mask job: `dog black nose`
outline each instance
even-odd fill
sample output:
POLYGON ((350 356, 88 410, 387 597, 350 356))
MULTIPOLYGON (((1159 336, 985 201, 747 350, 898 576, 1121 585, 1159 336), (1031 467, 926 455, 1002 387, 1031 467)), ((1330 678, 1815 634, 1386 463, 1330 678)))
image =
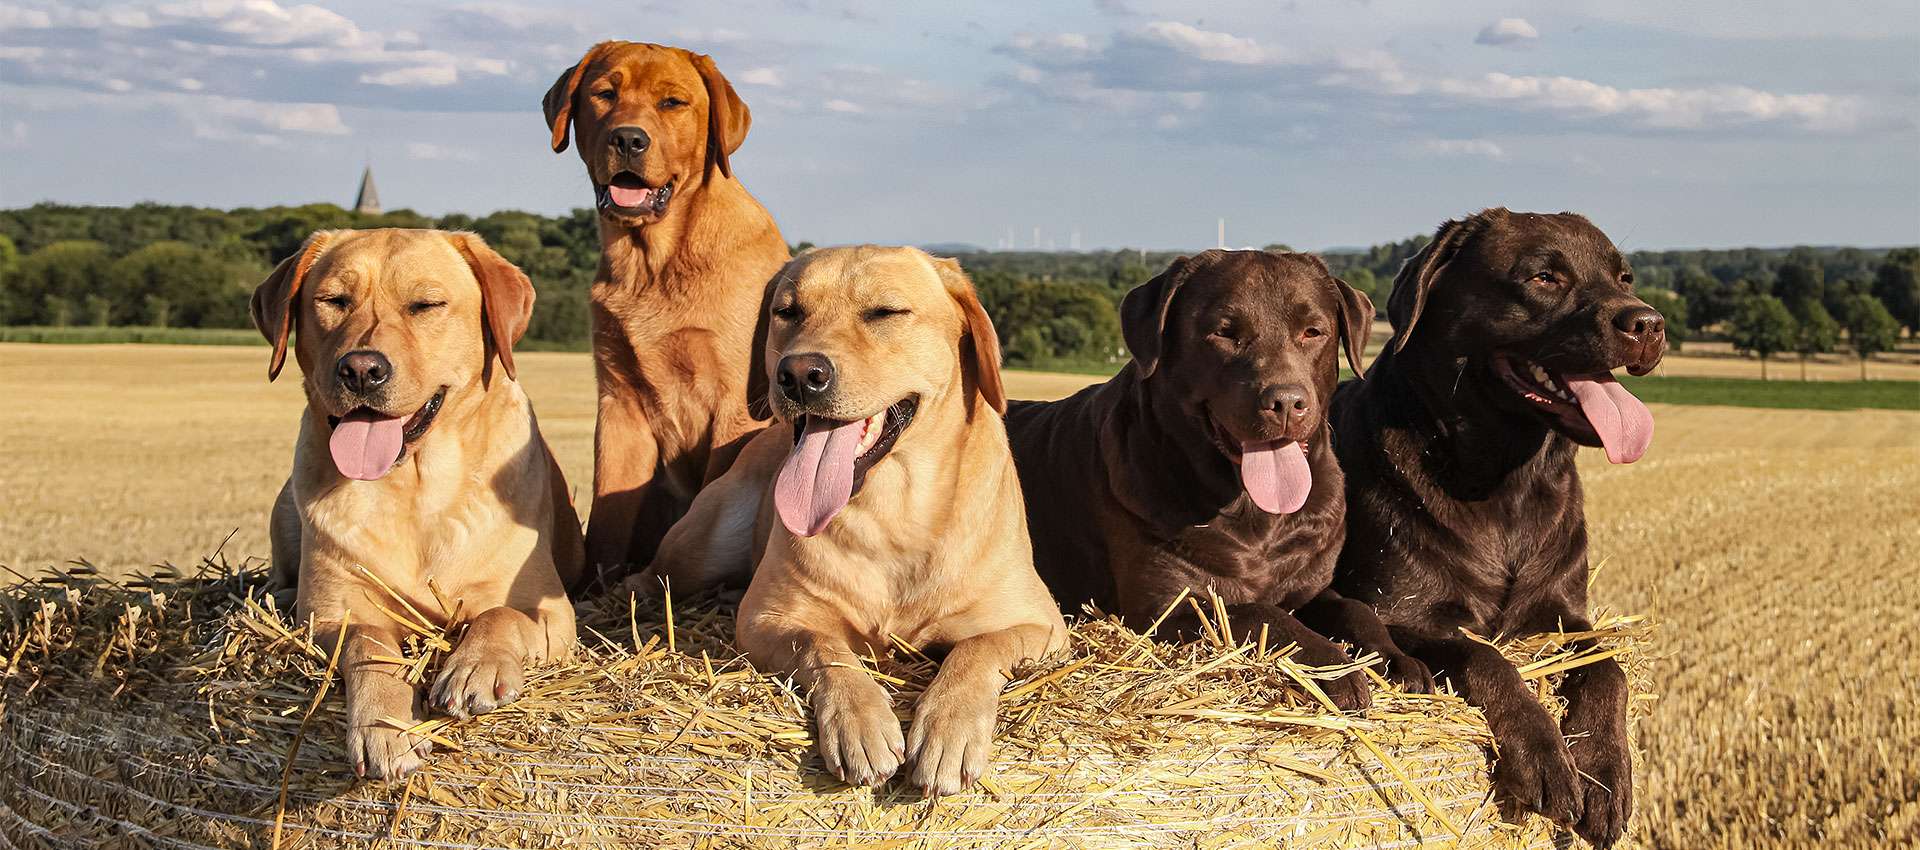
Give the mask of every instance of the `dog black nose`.
POLYGON ((832 385, 835 375, 833 364, 824 354, 807 353, 784 356, 777 365, 777 380, 783 393, 793 401, 803 401, 826 392, 832 385))
POLYGON ((342 356, 337 363, 336 373, 341 384, 348 392, 361 393, 370 391, 382 385, 392 376, 392 366, 387 357, 378 351, 354 351, 342 356))
POLYGON ((639 126, 622 126, 614 129, 610 134, 609 143, 622 157, 634 157, 646 151, 650 145, 650 136, 639 126))
POLYGON ((1270 411, 1285 417, 1305 417, 1310 411, 1309 396, 1305 388, 1296 384, 1271 385, 1262 392, 1260 400, 1263 412, 1270 411))
POLYGON ((1637 339, 1664 333, 1664 318, 1659 312, 1648 306, 1642 305, 1625 309, 1615 314, 1612 321, 1615 328, 1622 333, 1637 339))

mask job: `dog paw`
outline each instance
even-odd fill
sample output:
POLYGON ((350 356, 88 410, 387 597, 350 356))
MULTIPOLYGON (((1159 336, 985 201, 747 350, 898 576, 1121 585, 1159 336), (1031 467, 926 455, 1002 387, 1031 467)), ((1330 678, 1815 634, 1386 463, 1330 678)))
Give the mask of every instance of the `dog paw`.
POLYGON ((469 641, 458 647, 449 659, 430 690, 429 701, 434 709, 463 720, 486 713, 515 700, 521 695, 524 681, 524 662, 515 655, 469 641))
POLYGON ((1493 769, 1493 782, 1505 819, 1519 824, 1527 811, 1537 813, 1563 825, 1572 825, 1581 819, 1584 808, 1580 779, 1565 741, 1543 711, 1539 726, 1504 735, 1496 733, 1498 757, 1493 769))
POLYGON ((1435 681, 1428 667, 1422 662, 1410 656, 1402 654, 1386 657, 1383 676, 1406 693, 1434 693, 1436 689, 1435 681))
POLYGON ((1600 848, 1612 847, 1624 834, 1632 811, 1632 780, 1630 759, 1622 742, 1582 739, 1574 742, 1570 748, 1576 765, 1580 773, 1584 796, 1583 812, 1574 824, 1574 833, 1595 847, 1600 848))
POLYGON ((826 770, 848 784, 867 786, 880 784, 893 775, 903 762, 906 752, 900 724, 891 707, 891 700, 885 690, 864 673, 825 679, 815 687, 812 697, 817 741, 826 770))
POLYGON ((995 693, 962 694, 948 689, 930 691, 921 699, 908 735, 908 758, 913 767, 909 779, 928 796, 943 796, 957 793, 975 784, 989 769, 998 700, 995 693))
MULTIPOLYGON (((1335 679, 1319 680, 1317 684, 1338 709, 1344 712, 1363 712, 1371 706, 1371 686, 1364 670, 1355 671, 1335 679)), ((1324 647, 1303 646, 1295 657, 1301 663, 1316 667, 1334 667, 1352 664, 1352 659, 1343 651, 1330 643, 1324 647)))
POLYGON ((432 743, 423 737, 407 734, 383 723, 373 724, 356 724, 349 727, 346 742, 349 762, 356 776, 379 780, 398 781, 425 765, 425 758, 432 750, 432 743))

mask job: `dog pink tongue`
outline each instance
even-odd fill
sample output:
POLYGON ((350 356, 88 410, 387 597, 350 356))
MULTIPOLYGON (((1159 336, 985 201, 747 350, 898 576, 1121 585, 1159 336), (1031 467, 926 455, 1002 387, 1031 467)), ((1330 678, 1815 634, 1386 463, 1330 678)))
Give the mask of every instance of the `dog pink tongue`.
POLYGON ((615 205, 626 208, 636 208, 648 205, 652 190, 645 188, 622 187, 618 185, 609 184, 607 188, 611 199, 615 205))
POLYGON ((1633 463, 1643 456, 1652 441, 1653 420, 1649 409, 1610 374, 1602 373, 1596 375, 1564 376, 1565 382, 1578 401, 1582 412, 1601 440, 1608 460, 1615 464, 1633 463))
POLYGON ((340 473, 350 479, 374 480, 384 476, 398 460, 403 444, 403 418, 389 417, 361 408, 343 416, 333 431, 329 444, 331 454, 340 473))
POLYGON ((819 534, 848 502, 852 492, 855 460, 864 430, 864 421, 840 422, 809 415, 804 417, 801 435, 780 470, 774 485, 775 505, 785 527, 795 535, 809 537, 819 534))
POLYGON ((1258 507, 1267 513, 1286 514, 1297 511, 1305 504, 1312 486, 1312 476, 1303 444, 1296 442, 1244 442, 1241 447, 1242 453, 1240 468, 1244 488, 1258 507))

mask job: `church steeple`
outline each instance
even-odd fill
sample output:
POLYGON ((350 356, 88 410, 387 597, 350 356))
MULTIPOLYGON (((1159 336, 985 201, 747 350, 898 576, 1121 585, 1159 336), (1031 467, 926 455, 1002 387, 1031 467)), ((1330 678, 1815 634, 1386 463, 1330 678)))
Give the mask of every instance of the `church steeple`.
POLYGON ((368 165, 363 173, 353 210, 356 214, 369 215, 381 215, 382 209, 370 165, 368 165))

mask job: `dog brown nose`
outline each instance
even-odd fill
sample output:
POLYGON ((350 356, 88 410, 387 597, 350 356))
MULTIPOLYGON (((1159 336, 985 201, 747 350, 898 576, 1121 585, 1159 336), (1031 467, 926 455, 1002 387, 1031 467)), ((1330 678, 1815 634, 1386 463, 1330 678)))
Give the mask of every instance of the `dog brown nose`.
POLYGON ((1613 317, 1613 325, 1620 332, 1636 338, 1641 338, 1651 335, 1664 333, 1664 318, 1660 313, 1649 306, 1643 305, 1622 310, 1613 317))
POLYGON ((830 389, 835 377, 835 369, 830 359, 820 353, 806 353, 785 356, 778 362, 776 378, 783 394, 793 401, 802 402, 816 398, 830 389))
POLYGON ((1263 413, 1269 411, 1288 419, 1303 417, 1310 412, 1309 396, 1304 387, 1296 384, 1270 385, 1261 394, 1261 404, 1263 413))
POLYGON ((609 137, 609 144, 620 156, 628 158, 636 157, 647 150, 650 145, 650 137, 645 130, 637 126, 624 126, 613 129, 609 137))
POLYGON ((354 351, 342 356, 337 363, 336 374, 343 388, 355 394, 368 392, 384 384, 392 374, 391 363, 385 355, 377 351, 354 351))
POLYGON ((1612 317, 1612 326, 1625 340, 1629 350, 1629 355, 1626 363, 1629 373, 1637 376, 1649 373, 1658 363, 1664 354, 1666 340, 1664 316, 1649 306, 1642 304, 1622 309, 1612 317))

